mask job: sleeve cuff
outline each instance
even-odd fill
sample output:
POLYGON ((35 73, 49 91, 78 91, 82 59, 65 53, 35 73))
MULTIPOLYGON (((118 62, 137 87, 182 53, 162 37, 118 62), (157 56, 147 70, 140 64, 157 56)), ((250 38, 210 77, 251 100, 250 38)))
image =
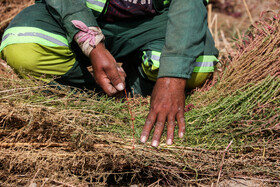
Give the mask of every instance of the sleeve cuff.
POLYGON ((67 35, 69 43, 71 43, 73 41, 74 37, 80 30, 81 29, 76 28, 72 23, 73 20, 77 20, 81 21, 88 27, 98 27, 98 25, 95 19, 91 13, 90 16, 90 17, 87 11, 80 11, 82 12, 78 12, 67 17, 64 22, 65 23, 64 27, 66 28, 68 36, 67 35), (92 19, 89 18, 91 18, 92 16, 92 19))
POLYGON ((191 75, 193 71, 195 64, 195 58, 187 57, 168 57, 162 56, 160 59, 160 65, 159 69, 158 78, 163 77, 173 77, 184 78, 188 79, 191 78, 191 75))
POLYGON ((89 56, 91 51, 102 41, 106 38, 104 36, 102 33, 101 29, 98 27, 89 27, 89 28, 81 22, 75 20, 73 21, 72 21, 75 26, 79 28, 80 26, 81 31, 80 31, 76 34, 74 38, 77 43, 83 52, 86 56, 89 56), (78 25, 75 25, 76 24, 78 25), (79 25, 80 24, 82 25, 79 25))

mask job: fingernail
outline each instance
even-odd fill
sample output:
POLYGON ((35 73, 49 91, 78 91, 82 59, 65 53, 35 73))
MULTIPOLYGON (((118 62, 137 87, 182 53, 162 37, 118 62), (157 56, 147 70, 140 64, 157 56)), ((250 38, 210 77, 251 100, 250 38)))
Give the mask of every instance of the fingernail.
POLYGON ((180 138, 183 138, 184 137, 184 133, 182 132, 180 132, 179 135, 180 138))
POLYGON ((159 142, 155 140, 152 142, 152 146, 155 147, 157 147, 159 144, 159 142))
POLYGON ((122 67, 118 67, 118 69, 120 72, 124 72, 123 68, 122 67))
POLYGON ((118 91, 120 91, 124 90, 124 84, 123 83, 119 83, 116 87, 118 91))
POLYGON ((167 141, 167 145, 172 145, 173 142, 172 139, 168 139, 167 141))
POLYGON ((142 136, 140 140, 143 144, 144 143, 147 141, 147 137, 146 136, 142 136))

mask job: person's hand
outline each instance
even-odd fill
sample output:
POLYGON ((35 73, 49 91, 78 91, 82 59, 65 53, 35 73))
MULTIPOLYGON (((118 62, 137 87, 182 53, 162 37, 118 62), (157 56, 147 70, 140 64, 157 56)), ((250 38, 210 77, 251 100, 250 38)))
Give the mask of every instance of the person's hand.
POLYGON ((158 79, 152 93, 151 100, 151 107, 141 134, 141 142, 144 143, 148 140, 151 131, 154 125, 154 132, 152 140, 152 146, 156 147, 159 145, 160 139, 164 129, 166 121, 167 123, 167 139, 166 143, 169 145, 173 144, 175 125, 176 127, 176 120, 179 128, 178 132, 179 138, 183 138, 185 130, 184 108, 185 104, 185 93, 186 79, 165 77, 158 79))
POLYGON ((93 74, 96 82, 103 90, 107 95, 112 96, 116 94, 116 93, 124 90, 125 88, 125 79, 126 75, 123 69, 117 65, 116 61, 112 55, 110 53, 105 47, 103 43, 99 43, 91 52, 90 54, 90 58, 93 69, 93 74))

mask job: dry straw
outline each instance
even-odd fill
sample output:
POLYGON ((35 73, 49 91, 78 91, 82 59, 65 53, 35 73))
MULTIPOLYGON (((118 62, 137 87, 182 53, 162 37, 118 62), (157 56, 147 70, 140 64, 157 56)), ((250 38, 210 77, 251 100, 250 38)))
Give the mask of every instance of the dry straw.
MULTIPOLYGON (((116 184, 121 185, 139 184, 144 186, 169 185, 209 185, 217 182, 222 183, 225 178, 254 180, 256 185, 263 184, 267 186, 279 186, 280 166, 279 160, 280 150, 280 128, 279 123, 280 115, 279 42, 279 16, 275 15, 271 21, 259 21, 240 42, 235 54, 224 59, 219 72, 215 76, 211 85, 207 92, 202 91, 193 93, 186 102, 194 104, 195 108, 186 114, 187 126, 187 132, 183 140, 175 139, 175 145, 169 146, 164 144, 165 140, 164 135, 159 150, 135 141, 135 149, 132 149, 132 131, 126 103, 105 97, 101 97, 92 92, 85 93, 79 90, 62 87, 58 89, 33 80, 19 80, 0 75, 0 186, 28 186, 35 183, 39 186, 79 186, 116 184), (225 151, 226 145, 233 140, 231 147, 225 151)), ((132 98, 129 104, 135 115, 135 136, 139 141, 139 135, 149 109, 149 98, 132 98)))

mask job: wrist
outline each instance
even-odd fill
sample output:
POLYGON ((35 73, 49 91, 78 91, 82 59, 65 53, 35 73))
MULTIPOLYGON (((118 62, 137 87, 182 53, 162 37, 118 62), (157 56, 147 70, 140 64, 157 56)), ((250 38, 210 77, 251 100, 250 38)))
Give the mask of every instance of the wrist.
POLYGON ((95 57, 99 56, 104 53, 104 50, 106 50, 105 46, 103 42, 99 42, 101 43, 97 44, 95 48, 93 48, 89 54, 89 56, 92 60, 92 58, 97 58, 95 57))
POLYGON ((74 39, 77 43, 83 52, 86 56, 89 56, 92 50, 101 42, 105 39, 104 35, 102 33, 101 29, 98 27, 89 27, 82 22, 78 20, 72 20, 73 25, 80 30, 74 37, 74 39))
POLYGON ((162 77, 157 79, 156 84, 160 84, 159 85, 164 87, 168 89, 172 89, 172 88, 177 90, 178 91, 182 91, 180 90, 184 91, 186 87, 186 85, 187 79, 183 78, 171 77, 162 77))

